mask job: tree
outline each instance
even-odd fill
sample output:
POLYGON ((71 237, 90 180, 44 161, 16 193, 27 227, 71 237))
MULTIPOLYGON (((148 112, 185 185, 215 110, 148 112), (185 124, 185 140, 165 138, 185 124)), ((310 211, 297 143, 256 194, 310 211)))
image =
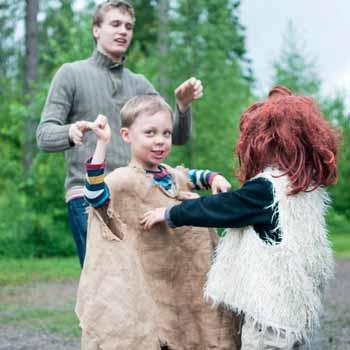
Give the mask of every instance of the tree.
MULTIPOLYGON (((350 116, 346 109, 345 95, 338 92, 335 96, 331 97, 328 96, 323 98, 321 102, 322 109, 325 115, 332 123, 336 127, 341 131, 341 143, 339 148, 338 165, 338 169, 339 177, 337 185, 332 187, 330 190, 332 197, 332 206, 336 212, 345 216, 349 223, 350 223, 350 209, 349 205, 350 201, 350 193, 348 189, 350 180, 350 116)), ((342 231, 346 228, 342 227, 342 231)))
MULTIPOLYGON (((159 57, 161 62, 167 57, 169 48, 169 0, 159 0, 158 11, 158 40, 157 44, 159 57)), ((158 82, 159 84, 158 89, 163 95, 166 91, 169 84, 168 75, 168 68, 166 64, 162 64, 159 68, 158 82)))
POLYGON ((39 8, 39 0, 26 0, 25 34, 25 73, 24 88, 25 102, 27 109, 29 112, 26 117, 24 131, 24 174, 27 178, 31 166, 35 151, 33 132, 36 128, 36 122, 30 112, 32 109, 32 102, 35 98, 35 86, 38 76, 38 23, 37 19, 39 8))
MULTIPOLYGON (((64 63, 89 57, 94 46, 91 31, 91 15, 96 5, 95 0, 86 0, 86 7, 78 11, 74 11, 74 1, 64 0, 50 0, 40 2, 38 28, 38 64, 36 73, 25 75, 25 67, 34 67, 27 62, 24 38, 15 38, 16 23, 24 23, 25 6, 29 1, 12 2, 0 0, 1 15, 0 20, 0 55, 0 81, 6 89, 0 89, 0 143, 2 154, 0 161, 0 256, 38 256, 73 255, 75 250, 68 230, 63 191, 64 167, 63 154, 50 154, 34 150, 30 170, 25 177, 23 170, 23 152, 26 136, 34 134, 34 129, 24 132, 28 114, 32 117, 31 121, 38 122, 50 82, 58 67, 64 63), (35 98, 24 100, 23 87, 26 76, 28 82, 27 91, 35 93, 35 98)), ((126 63, 128 67, 147 76, 165 97, 173 99, 173 90, 179 83, 193 75, 201 79, 205 87, 205 96, 193 105, 194 133, 191 144, 174 150, 170 163, 216 169, 229 176, 232 170, 232 156, 240 111, 249 104, 251 97, 250 89, 252 78, 245 50, 245 33, 239 19, 239 0, 133 0, 137 17, 133 43, 128 53, 126 63)))
POLYGON ((159 30, 159 14, 164 14, 164 21, 166 21, 167 12, 166 9, 170 0, 133 0, 132 3, 135 10, 136 16, 136 22, 134 30, 133 40, 131 50, 136 46, 144 56, 148 57, 154 55, 156 47, 158 40, 159 30))
POLYGON ((297 93, 315 96, 319 95, 321 83, 316 67, 317 66, 315 58, 309 58, 304 45, 301 41, 294 27, 292 22, 288 22, 287 30, 284 36, 284 44, 280 56, 273 64, 273 84, 276 85, 280 84, 285 86, 297 93))
POLYGON ((175 161, 179 163, 184 162, 187 166, 203 168, 207 167, 220 170, 228 176, 232 174, 234 145, 238 129, 238 122, 240 113, 247 105, 251 96, 250 92, 251 82, 247 77, 247 72, 245 68, 247 64, 245 44, 245 33, 239 19, 239 11, 240 1, 234 0, 181 0, 172 5, 170 21, 171 26, 169 56, 166 62, 171 67, 169 79, 176 86, 182 80, 191 76, 195 76, 202 80, 205 90, 203 99, 194 104, 193 111, 193 135, 189 144, 177 151, 174 155, 175 161))
POLYGON ((345 230, 344 224, 350 229, 350 212, 349 208, 350 196, 348 189, 348 184, 350 180, 350 122, 349 115, 346 111, 345 96, 341 94, 337 93, 333 96, 323 96, 321 93, 322 82, 315 67, 317 66, 316 60, 308 57, 304 46, 300 45, 300 41, 291 23, 287 27, 287 34, 285 40, 285 45, 280 56, 273 64, 273 85, 281 84, 286 86, 296 93, 309 95, 314 97, 319 103, 322 112, 335 128, 337 128, 342 135, 342 141, 339 150, 338 164, 339 178, 338 183, 329 189, 332 196, 332 204, 333 210, 328 218, 333 231, 345 230))

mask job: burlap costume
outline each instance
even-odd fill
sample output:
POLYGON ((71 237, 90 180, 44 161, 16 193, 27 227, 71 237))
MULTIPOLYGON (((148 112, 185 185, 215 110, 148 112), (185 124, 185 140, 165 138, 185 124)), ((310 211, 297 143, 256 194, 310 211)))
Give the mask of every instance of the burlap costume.
POLYGON ((82 349, 97 350, 159 350, 161 345, 166 345, 169 350, 195 350, 218 349, 235 350, 239 348, 239 340, 236 335, 238 322, 231 313, 213 307, 203 300, 203 288, 217 237, 215 231, 203 228, 184 227, 170 230, 165 224, 157 225, 150 231, 144 231, 140 224, 140 218, 147 210, 176 204, 185 199, 194 197, 185 169, 167 167, 172 176, 174 184, 171 193, 152 183, 152 175, 147 175, 143 169, 130 166, 117 169, 108 175, 105 180, 110 190, 111 198, 109 206, 98 210, 92 209, 89 216, 87 254, 79 285, 76 310, 83 332, 82 349))

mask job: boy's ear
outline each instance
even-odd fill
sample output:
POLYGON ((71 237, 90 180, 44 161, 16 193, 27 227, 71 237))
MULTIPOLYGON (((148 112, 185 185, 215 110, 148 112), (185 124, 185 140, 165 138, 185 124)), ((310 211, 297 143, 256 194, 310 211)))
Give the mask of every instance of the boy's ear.
POLYGON ((124 127, 120 129, 120 134, 124 142, 129 143, 131 143, 130 139, 129 130, 128 128, 124 127))

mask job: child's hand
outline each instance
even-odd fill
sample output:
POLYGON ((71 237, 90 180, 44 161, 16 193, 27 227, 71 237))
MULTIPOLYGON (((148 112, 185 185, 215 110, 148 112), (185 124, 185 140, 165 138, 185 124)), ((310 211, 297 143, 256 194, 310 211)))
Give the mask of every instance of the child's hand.
POLYGON ((212 193, 215 194, 223 192, 228 192, 231 188, 232 187, 230 183, 226 180, 226 178, 219 174, 217 174, 214 178, 211 185, 212 193))
POLYGON ((104 143, 108 144, 110 142, 111 136, 111 132, 107 117, 103 115, 99 114, 93 123, 90 123, 91 130, 95 133, 98 140, 103 142, 104 143))
POLYGON ((148 230, 152 228, 155 224, 166 221, 165 220, 165 214, 166 208, 156 208, 156 209, 146 212, 141 219, 140 223, 144 228, 144 229, 148 230))

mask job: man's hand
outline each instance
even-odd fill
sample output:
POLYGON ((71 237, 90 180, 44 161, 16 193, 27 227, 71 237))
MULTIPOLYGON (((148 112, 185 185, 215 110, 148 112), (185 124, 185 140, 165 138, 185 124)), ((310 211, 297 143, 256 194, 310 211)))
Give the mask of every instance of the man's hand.
POLYGON ((78 121, 76 122, 70 126, 69 131, 69 140, 75 144, 76 145, 81 145, 83 142, 83 137, 84 133, 90 129, 90 125, 91 123, 87 121, 78 121))
POLYGON ((211 184, 211 189, 213 194, 215 194, 223 192, 228 192, 231 188, 232 187, 230 183, 226 180, 226 178, 219 174, 216 174, 211 184))
POLYGON ((176 100, 178 107, 181 112, 185 112, 190 106, 193 101, 202 97, 203 95, 203 89, 202 82, 196 78, 192 77, 184 82, 179 86, 176 88, 175 93, 176 100))
POLYGON ((141 225, 143 226, 145 230, 151 229, 155 224, 166 221, 165 220, 165 214, 166 208, 157 208, 149 211, 144 214, 140 221, 141 225))
POLYGON ((92 130, 96 135, 99 140, 105 143, 109 143, 111 136, 111 131, 109 126, 107 117, 106 116, 99 114, 94 122, 85 121, 80 121, 76 122, 70 126, 69 131, 69 139, 75 144, 80 146, 83 142, 83 136, 86 131, 92 130))

